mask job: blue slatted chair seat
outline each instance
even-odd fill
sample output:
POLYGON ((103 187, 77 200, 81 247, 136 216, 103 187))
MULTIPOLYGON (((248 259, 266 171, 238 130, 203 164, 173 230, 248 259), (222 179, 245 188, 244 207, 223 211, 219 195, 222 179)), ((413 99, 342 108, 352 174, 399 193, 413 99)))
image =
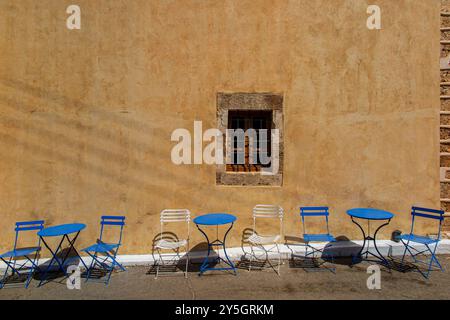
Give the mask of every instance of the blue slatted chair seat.
POLYGON ((430 238, 425 236, 420 236, 413 234, 404 234, 400 236, 400 238, 406 241, 410 241, 423 244, 430 244, 434 243, 439 242, 439 240, 430 238))
POLYGON ((108 252, 112 250, 117 248, 120 245, 118 244, 99 243, 96 243, 84 249, 82 249, 82 251, 87 252, 108 252))
POLYGON ((304 234, 304 240, 307 242, 335 242, 336 240, 332 235, 328 234, 304 234))
POLYGON ((42 248, 38 247, 31 247, 29 248, 22 248, 14 250, 9 251, 0 255, 0 258, 21 257, 22 256, 28 255, 35 252, 40 250, 42 248))

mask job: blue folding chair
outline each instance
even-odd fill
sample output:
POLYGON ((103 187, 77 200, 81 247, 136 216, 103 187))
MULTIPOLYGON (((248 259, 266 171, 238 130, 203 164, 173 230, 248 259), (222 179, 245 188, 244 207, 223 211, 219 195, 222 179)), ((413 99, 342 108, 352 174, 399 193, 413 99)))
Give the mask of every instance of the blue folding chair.
MULTIPOLYGON (((334 256, 330 253, 324 252, 325 248, 321 249, 316 248, 311 245, 312 242, 334 242, 337 240, 329 233, 329 207, 300 207, 300 215, 302 219, 303 227, 303 238, 305 242, 306 250, 305 254, 305 258, 312 256, 313 261, 315 258, 315 254, 319 252, 323 260, 324 261, 317 266, 318 267, 326 262, 325 259, 331 259, 332 262, 334 262, 334 256), (305 220, 310 217, 323 217, 326 224, 326 233, 318 234, 307 233, 306 223, 305 220), (310 253, 308 249, 312 249, 310 253)), ((335 269, 333 268, 326 268, 334 273, 335 269)))
POLYGON ((440 210, 417 207, 412 207, 412 222, 410 234, 404 234, 399 237, 405 247, 405 250, 403 255, 401 264, 403 266, 405 258, 406 252, 410 252, 409 253, 416 263, 427 265, 427 269, 424 273, 418 266, 417 269, 427 280, 433 268, 433 264, 443 271, 443 268, 435 255, 438 244, 440 242, 441 230, 444 218, 444 211, 440 210), (438 220, 439 222, 437 238, 432 238, 428 236, 424 236, 416 235, 414 232, 415 223, 417 218, 422 218, 427 219, 438 220), (417 259, 417 256, 426 253, 431 253, 430 259, 422 260, 417 259), (411 242, 420 244, 425 246, 425 250, 420 250, 410 245, 411 242), (435 249, 432 249, 433 245, 435 249))
POLYGON ((81 251, 86 252, 92 259, 91 263, 86 273, 86 282, 93 276, 99 280, 102 276, 106 276, 105 280, 101 281, 108 285, 110 280, 111 275, 117 265, 123 272, 125 269, 116 259, 117 254, 122 242, 122 235, 125 224, 125 216, 102 216, 100 224, 101 226, 100 237, 96 244, 89 246, 81 251), (119 239, 118 242, 112 243, 107 243, 103 242, 103 238, 106 226, 116 227, 120 227, 119 239), (94 272, 98 270, 98 273, 94 272))
POLYGON ((11 277, 17 276, 19 278, 24 276, 24 272, 28 271, 25 283, 25 288, 28 288, 30 282, 33 274, 36 269, 39 269, 37 265, 38 261, 38 255, 41 248, 40 245, 40 239, 38 236, 38 243, 36 247, 30 247, 18 248, 19 238, 19 233, 26 231, 36 231, 36 233, 44 228, 44 220, 39 220, 37 221, 33 221, 17 222, 15 225, 15 241, 13 250, 7 252, 0 255, 0 258, 7 266, 0 284, 0 289, 4 287, 8 279, 8 273, 11 269, 12 272, 11 277), (17 259, 24 256, 25 261, 19 265, 17 259), (32 259, 31 255, 35 255, 32 259))

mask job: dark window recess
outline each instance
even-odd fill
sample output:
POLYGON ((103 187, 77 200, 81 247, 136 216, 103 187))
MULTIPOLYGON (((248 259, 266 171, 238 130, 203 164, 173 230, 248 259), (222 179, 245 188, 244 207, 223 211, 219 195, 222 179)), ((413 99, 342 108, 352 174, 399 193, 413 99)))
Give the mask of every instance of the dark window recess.
POLYGON ((260 172, 262 168, 271 166, 270 162, 265 165, 260 156, 264 155, 267 157, 271 157, 271 139, 272 117, 272 111, 237 110, 230 110, 228 114, 228 129, 241 129, 245 132, 250 129, 254 129, 256 132, 256 140, 253 144, 253 148, 250 147, 250 140, 249 135, 245 135, 244 149, 240 146, 236 137, 234 139, 231 150, 226 151, 230 153, 233 164, 226 164, 226 172, 260 172), (244 163, 238 164, 239 155, 244 156, 244 163), (265 136, 261 134, 260 129, 266 129, 267 133, 265 136))

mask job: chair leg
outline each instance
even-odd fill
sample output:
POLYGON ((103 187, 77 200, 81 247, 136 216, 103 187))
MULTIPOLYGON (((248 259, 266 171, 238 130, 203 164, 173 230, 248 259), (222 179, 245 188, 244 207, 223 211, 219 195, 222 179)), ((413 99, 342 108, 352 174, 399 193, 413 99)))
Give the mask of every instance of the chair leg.
POLYGON ((432 260, 434 260, 435 263, 438 268, 442 271, 444 271, 444 269, 435 255, 433 255, 432 260))
POLYGON ((4 273, 2 280, 0 284, 0 289, 4 287, 5 285, 5 283, 10 266, 11 260, 13 258, 10 258, 8 262, 2 258, 1 259, 7 266, 7 267, 4 273))
POLYGON ((405 248, 404 254, 402 260, 402 266, 403 264, 406 253, 406 251, 408 251, 414 261, 415 262, 417 263, 418 261, 416 257, 410 249, 409 242, 410 242, 409 239, 407 243, 405 243, 402 241, 403 245, 404 243, 405 248))
MULTIPOLYGON (((178 275, 183 274, 185 278, 188 278, 189 270, 190 258, 189 249, 187 249, 186 254, 186 261, 185 265, 184 270, 178 271, 178 267, 181 262, 180 248, 172 249, 174 254, 167 254, 164 260, 161 250, 157 248, 157 254, 153 264, 153 268, 156 269, 155 276, 156 280, 160 275, 167 274, 165 275, 173 274, 178 275), (166 271, 161 272, 160 269, 166 266, 171 267, 175 267, 176 270, 172 272, 166 271)), ((202 270, 203 266, 205 263, 204 261, 200 269, 202 270)))
POLYGON ((334 266, 333 267, 329 269, 332 273, 336 274, 335 259, 334 254, 331 254, 331 262, 332 262, 334 266))
MULTIPOLYGON (((433 262, 433 258, 434 256, 433 251, 432 253, 430 249, 431 256, 429 260, 428 269, 426 273, 426 275, 424 275, 426 279, 428 279, 432 268, 433 262)), ((428 249, 428 246, 427 247, 428 249)))
POLYGON ((269 250, 266 250, 263 245, 260 245, 260 247, 264 252, 266 257, 265 259, 263 268, 264 268, 266 261, 272 269, 276 272, 276 270, 272 264, 269 258, 269 250))
POLYGON ((187 280, 188 276, 188 272, 189 260, 189 254, 190 253, 186 252, 186 260, 185 273, 185 277, 187 280))
POLYGON ((96 258, 97 252, 95 252, 95 255, 93 255, 89 252, 87 252, 91 257, 91 263, 88 270, 87 271, 85 283, 86 282, 89 280, 91 273, 92 270, 95 266, 96 262, 96 258))
POLYGON ((155 279, 157 279, 159 275, 159 271, 160 265, 159 267, 159 262, 156 262, 156 268, 155 279))
MULTIPOLYGON (((267 249, 263 246, 265 245, 259 245, 259 247, 264 253, 266 257, 264 261, 264 265, 263 267, 264 269, 265 263, 269 263, 268 264, 273 271, 279 275, 280 265, 280 252, 278 248, 278 246, 275 242, 274 246, 269 249, 267 249), (277 248, 277 252, 279 253, 279 262, 277 268, 275 268, 269 256, 269 254, 271 251, 272 253, 275 248, 277 248)), ((254 258, 257 259, 257 257, 254 258)))
POLYGON ((428 268, 427 277, 426 277, 428 280, 429 275, 432 270, 433 262, 437 265, 442 272, 443 270, 443 269, 437 258, 435 254, 437 249, 438 243, 436 243, 433 251, 427 244, 426 246, 428 250, 429 250, 431 254, 430 261, 428 268))
POLYGON ((107 253, 107 256, 111 259, 113 264, 115 265, 113 266, 118 266, 121 270, 125 272, 126 270, 124 266, 117 261, 117 251, 113 254, 115 255, 109 255, 111 254, 107 253))
POLYGON ((310 259, 314 260, 315 259, 315 255, 316 249, 308 243, 306 243, 305 256, 305 258, 308 258, 310 255, 311 257, 310 259), (310 253, 308 250, 309 248, 311 251, 310 253))
POLYGON ((416 267, 417 271, 425 278, 428 279, 433 268, 433 264, 435 264, 442 272, 443 270, 442 266, 440 263, 435 254, 436 252, 437 246, 439 244, 436 244, 433 251, 428 244, 425 244, 426 249, 421 251, 413 247, 409 247, 409 241, 406 243, 402 241, 403 245, 404 243, 405 249, 404 254, 402 260, 402 266, 403 264, 406 253, 406 251, 408 251, 412 257, 415 263, 421 263, 426 265, 427 269, 423 271, 417 266, 416 267), (426 254, 427 252, 431 255, 430 256, 429 260, 422 260, 422 261, 416 258, 416 256, 422 254, 426 254), (411 250, 412 249, 418 252, 414 254, 411 250))
MULTIPOLYGON (((261 261, 256 252, 258 250, 261 250, 266 256, 265 260, 264 261, 264 266, 267 261, 270 265, 270 261, 268 260, 268 256, 267 252, 263 246, 261 245, 256 245, 257 250, 254 249, 254 247, 253 243, 251 247, 252 251, 251 260, 249 268, 249 272, 251 269, 253 261, 257 262, 261 261)), ((261 269, 262 269, 265 267, 263 266, 261 269)), ((273 268, 272 265, 271 267, 273 268)))
MULTIPOLYGON (((436 254, 438 243, 435 243, 435 246, 433 251, 432 252, 431 260, 434 261, 434 262, 438 268, 442 271, 444 271, 443 267, 442 266, 436 256, 436 254)), ((431 253, 431 248, 430 251, 431 253)))
POLYGON ((12 271, 12 277, 16 274, 21 277, 21 273, 18 271, 27 266, 26 265, 29 261, 31 264, 30 269, 27 274, 27 277, 25 281, 25 288, 28 288, 30 281, 31 283, 31 278, 34 273, 36 266, 35 261, 31 260, 28 256, 23 256, 26 258, 25 262, 17 267, 16 268, 17 260, 13 259, 13 257, 10 257, 8 261, 7 261, 2 258, 0 258, 7 266, 7 267, 3 275, 0 285, 1 290, 4 286, 5 287, 9 269, 13 270, 12 271), (13 265, 11 265, 13 260, 14 261, 13 265))
POLYGON ((278 243, 276 243, 276 246, 278 254, 278 271, 277 273, 280 277, 280 273, 281 259, 281 254, 278 243))
POLYGON ((105 260, 105 262, 108 258, 111 259, 111 265, 109 266, 107 266, 107 262, 105 268, 108 272, 109 271, 105 284, 108 285, 113 272, 115 268, 115 266, 118 266, 122 271, 126 271, 126 269, 116 260, 117 252, 116 250, 113 255, 108 254, 110 253, 106 253, 107 256, 105 260))
POLYGON ((27 279, 25 284, 25 288, 28 288, 30 281, 31 283, 32 276, 34 273, 35 268, 36 264, 35 264, 37 253, 33 262, 33 260, 32 260, 27 256, 24 257, 31 262, 30 271, 28 273, 27 279))
POLYGON ((403 245, 404 245, 405 249, 404 248, 404 252, 402 256, 401 264, 403 267, 405 257, 406 255, 407 250, 406 245, 403 241, 404 240, 401 240, 403 245))
POLYGON ((249 271, 250 273, 252 265, 253 261, 253 257, 255 253, 254 252, 253 248, 253 244, 251 244, 251 250, 252 252, 250 256, 249 268, 248 272, 249 271))
POLYGON ((159 271, 160 265, 161 263, 163 266, 164 262, 165 261, 163 261, 160 249, 158 248, 157 250, 159 258, 159 260, 160 261, 156 262, 156 272, 155 279, 157 279, 159 275, 159 271))
POLYGON ((415 263, 416 262, 417 264, 418 260, 416 257, 418 253, 416 254, 414 254, 410 248, 409 244, 408 242, 407 249, 408 251, 412 257, 415 263))
POLYGON ((106 279, 105 281, 105 285, 108 286, 113 270, 114 272, 114 267, 115 265, 113 261, 111 265, 109 268, 109 270, 107 270, 108 274, 106 279))
POLYGON ((12 272, 13 272, 12 274, 13 276, 16 272, 19 276, 19 274, 17 271, 16 266, 17 261, 14 259, 13 263, 12 272))

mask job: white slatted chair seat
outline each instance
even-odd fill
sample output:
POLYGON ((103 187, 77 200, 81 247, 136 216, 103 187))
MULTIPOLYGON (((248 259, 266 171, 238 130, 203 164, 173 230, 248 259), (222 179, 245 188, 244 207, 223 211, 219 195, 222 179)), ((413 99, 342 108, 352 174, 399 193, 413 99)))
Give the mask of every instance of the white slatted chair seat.
POLYGON ((248 239, 249 242, 256 245, 262 245, 275 243, 279 241, 281 237, 280 235, 267 236, 263 236, 255 234, 252 234, 248 239))
POLYGON ((187 240, 173 241, 167 240, 161 239, 163 240, 159 240, 156 244, 155 247, 161 249, 177 249, 181 247, 185 247, 187 244, 187 240))

